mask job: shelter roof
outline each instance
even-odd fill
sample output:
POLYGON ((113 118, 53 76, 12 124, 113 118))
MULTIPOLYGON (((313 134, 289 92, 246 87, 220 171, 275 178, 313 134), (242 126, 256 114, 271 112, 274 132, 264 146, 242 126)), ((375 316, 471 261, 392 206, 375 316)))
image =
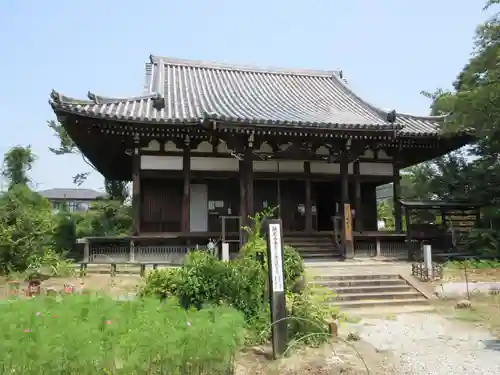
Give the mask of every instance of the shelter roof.
POLYGON ((400 200, 401 205, 408 208, 413 209, 440 209, 463 210, 473 210, 478 209, 482 206, 469 202, 459 201, 446 201, 436 200, 420 201, 400 200))

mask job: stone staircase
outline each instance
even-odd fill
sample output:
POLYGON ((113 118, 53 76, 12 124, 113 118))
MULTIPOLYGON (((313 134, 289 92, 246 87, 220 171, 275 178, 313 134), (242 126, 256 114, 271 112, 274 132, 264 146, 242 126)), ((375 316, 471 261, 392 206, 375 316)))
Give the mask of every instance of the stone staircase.
POLYGON ((428 298, 398 274, 352 274, 317 276, 310 282, 313 286, 319 286, 327 288, 332 291, 332 295, 331 304, 337 306, 343 311, 362 312, 362 309, 369 313, 383 307, 387 311, 396 310, 400 307, 410 306, 414 310, 431 310, 428 298), (423 306, 424 308, 415 308, 415 306, 423 306))
POLYGON ((331 235, 324 235, 310 236, 297 234, 299 235, 285 235, 284 239, 284 243, 295 248, 305 260, 333 260, 341 258, 340 250, 331 235))

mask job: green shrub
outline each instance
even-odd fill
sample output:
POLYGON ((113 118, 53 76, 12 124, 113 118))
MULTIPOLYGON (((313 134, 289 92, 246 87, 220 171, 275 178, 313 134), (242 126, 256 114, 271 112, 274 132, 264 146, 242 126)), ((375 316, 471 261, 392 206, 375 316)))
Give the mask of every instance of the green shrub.
POLYGON ((5 374, 13 373, 26 375, 51 374, 77 374, 81 375, 106 374, 171 374, 202 373, 192 369, 203 368, 206 373, 221 375, 242 343, 244 319, 242 314, 229 307, 207 307, 199 311, 184 310, 174 301, 163 304, 156 300, 147 299, 138 301, 119 302, 106 297, 71 295, 59 301, 50 297, 6 303, 0 305, 2 320, 0 324, 0 373, 5 374))
POLYGON ((28 267, 30 258, 36 255, 41 255, 44 248, 51 246, 54 227, 50 203, 44 198, 37 193, 31 191, 28 187, 20 185, 15 185, 7 192, 0 196, 0 273, 5 274, 11 272, 23 272, 28 267))
MULTIPOLYGON (((267 269, 266 242, 261 233, 262 222, 270 212, 264 212, 253 217, 253 227, 245 228, 250 237, 242 247, 236 260, 231 262, 222 262, 205 252, 192 252, 188 254, 182 267, 178 269, 157 270, 148 274, 146 281, 140 292, 140 296, 152 296, 161 297, 176 296, 185 308, 194 307, 199 308, 207 304, 218 304, 223 303, 233 307, 244 313, 246 320, 246 344, 260 344, 269 341, 271 331, 269 305, 266 289, 268 280, 267 269), (258 254, 263 254, 263 265, 258 258, 258 254)), ((326 300, 333 296, 329 289, 311 291, 307 286, 299 291, 296 287, 299 280, 304 281, 304 262, 299 253, 291 247, 284 246, 284 276, 288 302, 289 334, 292 340, 300 340, 309 345, 316 345, 328 339, 328 322, 340 314, 338 310, 331 308, 326 300)))
POLYGON ((467 250, 471 251, 480 255, 489 256, 496 256, 500 257, 500 232, 496 230, 483 228, 472 228, 470 232, 466 234, 463 240, 464 245, 467 250))
POLYGON ((177 290, 177 286, 180 282, 179 275, 180 273, 178 268, 164 268, 166 269, 154 270, 147 274, 145 282, 139 291, 139 297, 156 297, 162 299, 171 296, 176 296, 177 290))
POLYGON ((330 302, 335 295, 329 289, 319 286, 311 287, 308 283, 302 293, 287 293, 287 307, 289 319, 288 327, 289 329, 289 339, 301 342, 310 346, 316 346, 329 340, 329 323, 334 320, 343 320, 344 318, 337 307, 331 305, 330 302))
POLYGON ((467 260, 465 261, 449 261, 445 263, 445 267, 452 269, 466 269, 464 268, 473 269, 500 269, 500 260, 467 260))
POLYGON ((305 267, 303 259, 298 251, 293 248, 289 246, 285 246, 284 251, 284 270, 285 284, 288 291, 292 288, 300 277, 303 276, 305 267))
POLYGON ((140 291, 140 296, 156 296, 160 297, 173 296, 178 297, 182 305, 187 308, 192 306, 199 308, 208 303, 226 303, 243 312, 248 318, 256 314, 263 302, 265 279, 265 275, 260 264, 256 260, 243 258, 233 262, 222 262, 206 252, 199 252, 195 251, 188 254, 182 267, 178 269, 157 270, 148 274, 144 285, 140 291))

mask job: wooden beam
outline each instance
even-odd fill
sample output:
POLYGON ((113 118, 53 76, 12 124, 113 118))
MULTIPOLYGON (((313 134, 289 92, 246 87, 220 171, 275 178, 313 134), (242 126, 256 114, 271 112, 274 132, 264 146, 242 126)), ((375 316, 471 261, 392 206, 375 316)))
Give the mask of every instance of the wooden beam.
POLYGON ((311 180, 311 168, 309 160, 304 162, 305 182, 305 228, 306 232, 313 232, 312 207, 312 203, 311 180))

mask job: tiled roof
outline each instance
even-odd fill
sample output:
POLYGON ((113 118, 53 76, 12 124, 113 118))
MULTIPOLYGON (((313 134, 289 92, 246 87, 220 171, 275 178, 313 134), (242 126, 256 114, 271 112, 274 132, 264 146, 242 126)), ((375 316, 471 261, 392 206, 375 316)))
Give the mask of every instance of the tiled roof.
POLYGON ((92 200, 100 198, 106 196, 106 194, 92 189, 68 188, 55 188, 49 189, 37 192, 44 197, 48 199, 56 199, 79 200, 92 200))
POLYGON ((87 100, 77 100, 52 92, 51 103, 55 111, 73 112, 88 116, 134 122, 175 123, 196 123, 206 116, 237 123, 261 125, 348 129, 400 130, 404 134, 437 134, 442 117, 421 117, 397 113, 395 123, 387 122, 387 112, 371 105, 352 92, 344 82, 339 72, 325 71, 269 69, 157 57, 152 56, 146 66, 145 95, 131 98, 110 98, 97 96, 89 92, 87 100))

